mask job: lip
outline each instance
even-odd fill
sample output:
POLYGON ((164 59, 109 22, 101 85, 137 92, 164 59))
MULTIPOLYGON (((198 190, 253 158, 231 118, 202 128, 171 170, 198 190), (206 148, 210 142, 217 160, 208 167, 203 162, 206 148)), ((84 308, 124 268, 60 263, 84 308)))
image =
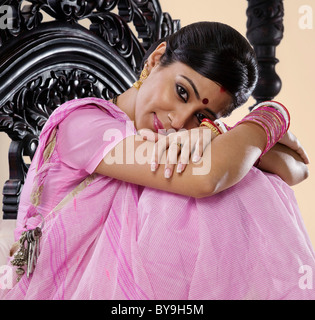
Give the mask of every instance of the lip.
POLYGON ((154 128, 157 133, 161 133, 159 131, 163 130, 164 132, 165 130, 165 129, 163 125, 154 112, 154 128))

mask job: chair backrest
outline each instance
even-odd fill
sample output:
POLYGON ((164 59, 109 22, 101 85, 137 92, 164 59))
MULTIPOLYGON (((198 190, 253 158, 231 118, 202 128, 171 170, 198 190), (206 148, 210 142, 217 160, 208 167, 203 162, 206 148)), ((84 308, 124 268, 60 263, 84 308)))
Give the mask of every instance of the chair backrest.
POLYGON ((180 20, 172 20, 168 13, 163 13, 158 0, 120 0, 78 1, 62 0, 58 1, 44 0, 33 0, 26 2, 14 0, 10 1, 0 1, 0 8, 4 9, 0 18, 0 131, 6 132, 12 140, 9 152, 9 163, 10 175, 3 188, 3 219, 16 219, 20 195, 29 165, 25 160, 26 155, 32 159, 37 147, 39 135, 43 126, 52 112, 67 100, 92 96, 107 99, 128 89, 137 78, 145 51, 157 40, 171 34, 180 28, 180 20), (44 15, 49 18, 43 20, 44 15))

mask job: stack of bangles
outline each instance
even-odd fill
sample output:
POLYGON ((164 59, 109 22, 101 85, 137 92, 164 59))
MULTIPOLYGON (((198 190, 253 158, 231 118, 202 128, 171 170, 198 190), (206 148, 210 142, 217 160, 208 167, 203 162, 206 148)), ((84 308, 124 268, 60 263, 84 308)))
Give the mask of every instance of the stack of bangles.
MULTIPOLYGON (((288 131, 290 124, 290 115, 287 109, 281 104, 277 102, 273 101, 266 101, 257 105, 254 109, 233 127, 235 127, 245 122, 252 122, 257 124, 261 126, 264 130, 267 136, 267 140, 266 147, 257 161, 255 165, 258 165, 262 156, 270 150, 284 135, 288 131)), ((214 122, 208 119, 203 119, 203 120, 200 126, 206 126, 218 135, 231 129, 222 122, 217 120, 214 122)))

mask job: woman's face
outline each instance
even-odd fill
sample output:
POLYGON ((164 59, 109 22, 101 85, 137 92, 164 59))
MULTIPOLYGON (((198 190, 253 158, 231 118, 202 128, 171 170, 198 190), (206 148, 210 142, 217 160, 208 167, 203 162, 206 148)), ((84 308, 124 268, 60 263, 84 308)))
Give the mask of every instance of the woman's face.
POLYGON ((183 63, 176 62, 166 67, 162 67, 156 63, 149 71, 150 73, 148 77, 143 83, 137 94, 135 106, 135 125, 138 130, 145 128, 150 129, 155 132, 172 129, 179 130, 183 128, 190 129, 198 126, 203 118, 207 118, 214 120, 221 117, 232 103, 232 97, 216 83, 204 77, 183 63))

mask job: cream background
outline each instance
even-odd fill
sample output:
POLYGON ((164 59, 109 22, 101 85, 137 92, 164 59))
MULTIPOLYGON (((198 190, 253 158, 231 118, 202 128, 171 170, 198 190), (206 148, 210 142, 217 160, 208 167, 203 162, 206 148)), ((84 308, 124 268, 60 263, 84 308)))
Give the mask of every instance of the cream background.
MULTIPOLYGON (((291 129, 299 139, 308 152, 311 162, 309 166, 310 176, 305 182, 293 187, 309 234, 313 245, 315 245, 315 211, 311 203, 314 194, 315 182, 315 151, 313 139, 314 135, 313 128, 314 128, 315 108, 312 95, 315 90, 313 75, 315 77, 315 63, 314 59, 315 49, 315 29, 305 30, 300 29, 299 22, 301 15, 298 9, 303 5, 307 5, 313 8, 313 20, 315 13, 315 0, 291 0, 284 1, 285 9, 285 17, 284 21, 285 29, 284 38, 277 48, 277 57, 280 61, 276 69, 283 82, 283 87, 276 99, 286 105, 292 114, 291 129)), ((160 0, 163 11, 170 13, 173 19, 181 19, 181 25, 184 26, 190 23, 204 20, 217 21, 229 24, 244 35, 246 34, 246 16, 247 0, 196 0, 192 2, 187 0, 160 0)), ((7 157, 10 140, 5 133, 0 133, 0 189, 8 178, 8 162, 7 157)), ((229 118, 224 121, 231 125, 248 113, 246 108, 254 103, 251 99, 247 104, 237 111, 229 118)), ((0 223, 0 238, 12 239, 7 227, 12 228, 12 222, 7 221, 5 225, 0 223)))

